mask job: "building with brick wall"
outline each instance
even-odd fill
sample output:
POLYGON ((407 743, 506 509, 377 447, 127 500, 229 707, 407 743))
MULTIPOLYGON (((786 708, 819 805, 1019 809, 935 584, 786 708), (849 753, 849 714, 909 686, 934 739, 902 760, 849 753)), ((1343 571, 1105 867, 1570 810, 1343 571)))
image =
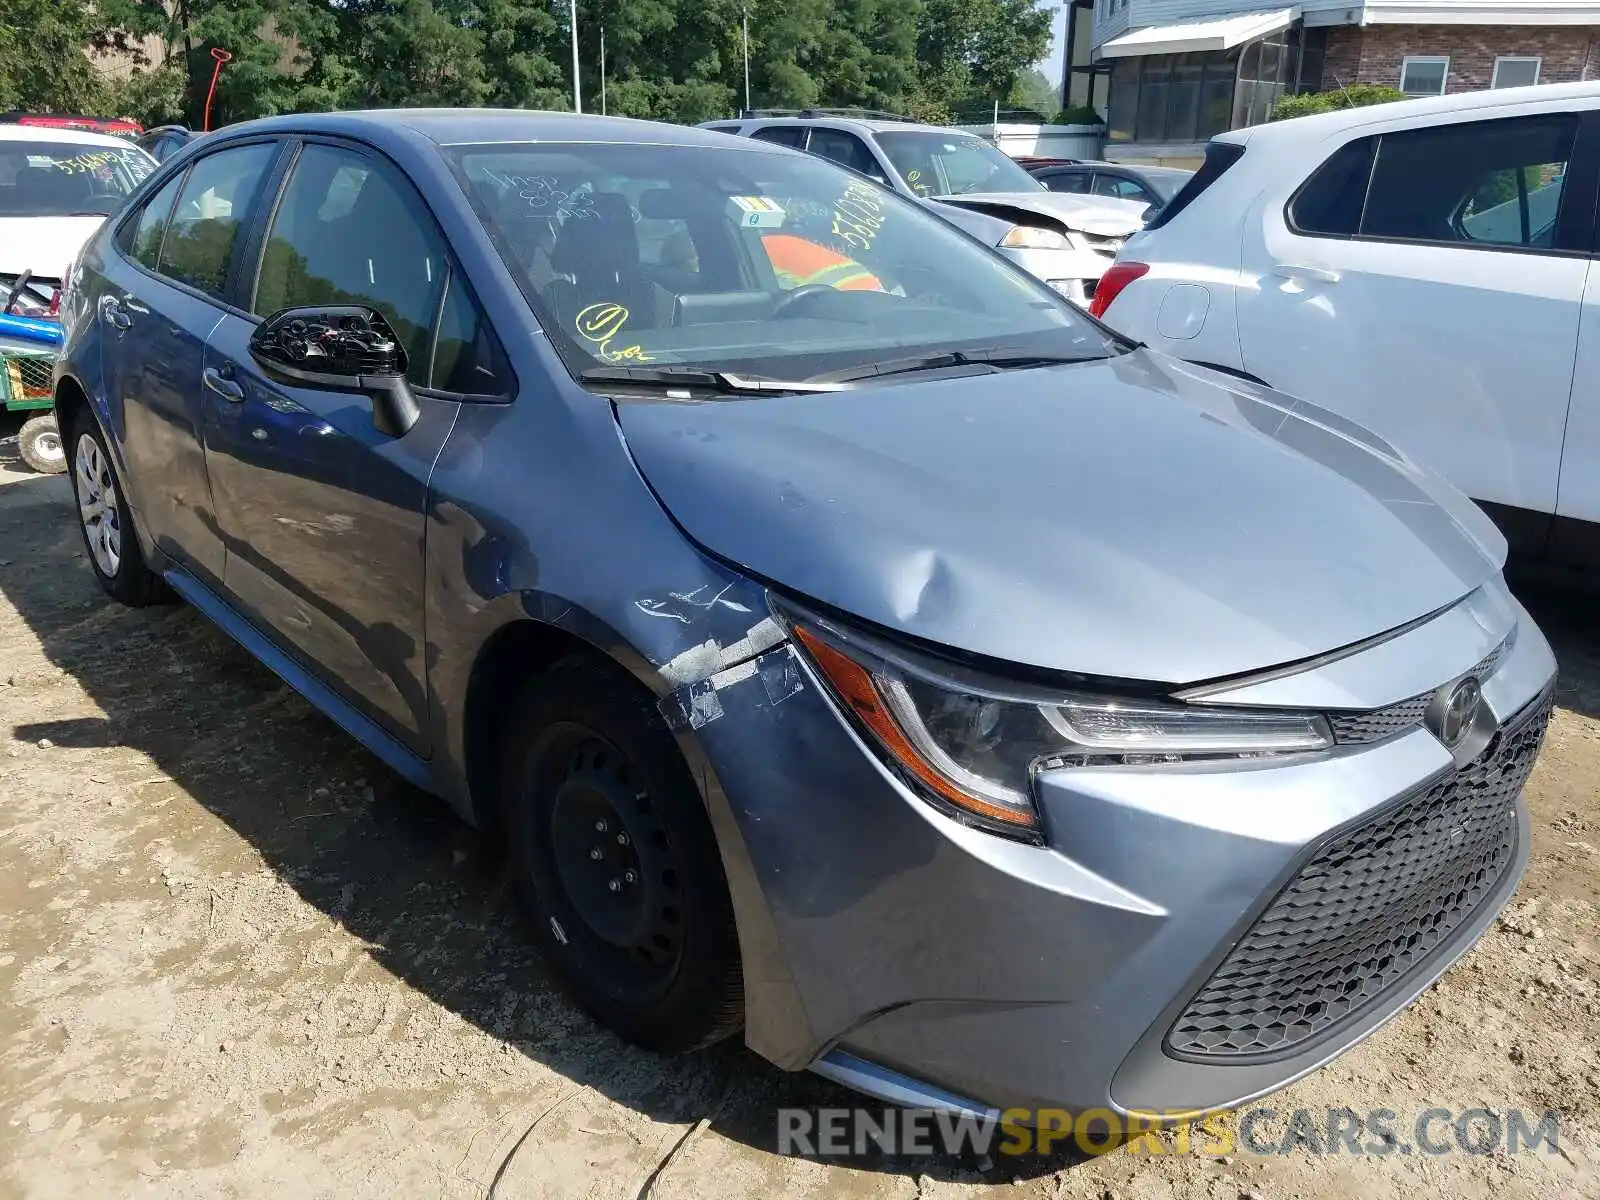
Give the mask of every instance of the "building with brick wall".
POLYGON ((1563 0, 1304 0, 1300 5, 1250 8, 1235 0, 1073 0, 1069 21, 1067 89, 1072 98, 1094 104, 1107 117, 1107 157, 1193 165, 1200 159, 1205 141, 1217 132, 1263 122, 1278 98, 1287 93, 1328 90, 1359 83, 1390 86, 1416 96, 1600 78, 1600 4, 1563 0))

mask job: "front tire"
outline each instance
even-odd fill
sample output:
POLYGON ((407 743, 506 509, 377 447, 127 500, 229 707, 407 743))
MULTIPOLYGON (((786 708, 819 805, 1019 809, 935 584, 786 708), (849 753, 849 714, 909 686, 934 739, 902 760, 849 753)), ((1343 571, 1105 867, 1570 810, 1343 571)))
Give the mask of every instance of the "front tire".
POLYGON ((681 1053, 709 1044, 736 1030, 742 1023, 743 991, 733 912, 715 837, 691 776, 651 699, 619 668, 580 657, 562 659, 531 684, 511 715, 503 775, 506 825, 517 893, 547 958, 571 993, 596 1019, 630 1042, 658 1052, 681 1053))
POLYGON ((45 413, 29 419, 21 426, 18 436, 20 458, 33 470, 42 474, 59 474, 67 471, 66 454, 54 414, 45 413))
POLYGON ((106 594, 124 604, 134 608, 171 601, 172 595, 164 581, 147 566, 135 532, 132 518, 99 424, 86 406, 75 419, 70 441, 72 448, 72 484, 79 514, 79 524, 90 564, 106 594))

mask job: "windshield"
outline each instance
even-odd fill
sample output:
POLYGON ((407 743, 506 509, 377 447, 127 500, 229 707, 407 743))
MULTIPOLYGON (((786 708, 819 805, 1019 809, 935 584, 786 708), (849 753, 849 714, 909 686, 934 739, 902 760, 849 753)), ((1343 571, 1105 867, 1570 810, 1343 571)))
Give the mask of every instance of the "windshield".
POLYGON ((154 161, 142 150, 85 143, 31 141, 0 141, 0 217, 107 215, 154 169, 154 161))
POLYGON ((452 147, 447 152, 473 207, 546 330, 574 373, 597 366, 649 364, 797 379, 915 355, 986 346, 1055 357, 1100 357, 1119 350, 1115 340, 1038 282, 917 205, 824 160, 732 141, 727 148, 610 144, 504 144, 452 147))
POLYGON ((1146 182, 1158 195, 1163 203, 1171 200, 1194 175, 1193 171, 1171 168, 1150 167, 1142 169, 1146 182))
POLYGON ((1047 189, 1012 159, 977 136, 929 131, 886 131, 874 135, 896 170, 914 192, 922 196, 932 196, 982 192, 1033 192, 1047 189))

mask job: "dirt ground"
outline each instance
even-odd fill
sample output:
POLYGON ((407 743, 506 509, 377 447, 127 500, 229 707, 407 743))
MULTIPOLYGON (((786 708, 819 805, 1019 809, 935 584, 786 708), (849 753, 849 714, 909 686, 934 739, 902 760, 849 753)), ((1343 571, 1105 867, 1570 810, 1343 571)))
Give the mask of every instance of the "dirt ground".
POLYGON ((978 1196, 1167 1200, 1600 1196, 1600 627, 1593 598, 1529 594, 1563 664, 1560 709, 1529 789, 1535 840, 1532 866, 1506 918, 1419 1003, 1357 1051, 1269 1102, 1276 1108, 1393 1108, 1404 1124, 1428 1107, 1561 1110, 1560 1153, 1381 1157, 1118 1152, 1092 1159, 881 1158, 850 1167, 777 1155, 775 1110, 779 1105, 848 1106, 850 1094, 813 1077, 782 1074, 734 1043, 676 1062, 632 1050, 598 1029, 553 989, 511 913, 499 854, 436 802, 406 786, 186 607, 129 612, 102 598, 81 551, 65 479, 28 475, 0 442, 0 1195, 25 1197, 565 1197, 978 1196))

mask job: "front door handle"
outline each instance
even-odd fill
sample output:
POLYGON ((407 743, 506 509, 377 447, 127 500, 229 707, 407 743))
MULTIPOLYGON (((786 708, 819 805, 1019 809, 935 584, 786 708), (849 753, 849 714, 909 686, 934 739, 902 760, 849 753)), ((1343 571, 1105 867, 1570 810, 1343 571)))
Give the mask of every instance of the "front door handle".
POLYGON ((1339 282, 1340 273, 1334 269, 1306 264, 1276 264, 1274 273, 1279 277, 1290 280, 1307 280, 1331 284, 1339 282))
POLYGON ((235 403, 243 401, 245 395, 243 387, 231 377, 231 371, 226 373, 214 367, 206 367, 203 372, 202 377, 206 386, 226 399, 235 403))

